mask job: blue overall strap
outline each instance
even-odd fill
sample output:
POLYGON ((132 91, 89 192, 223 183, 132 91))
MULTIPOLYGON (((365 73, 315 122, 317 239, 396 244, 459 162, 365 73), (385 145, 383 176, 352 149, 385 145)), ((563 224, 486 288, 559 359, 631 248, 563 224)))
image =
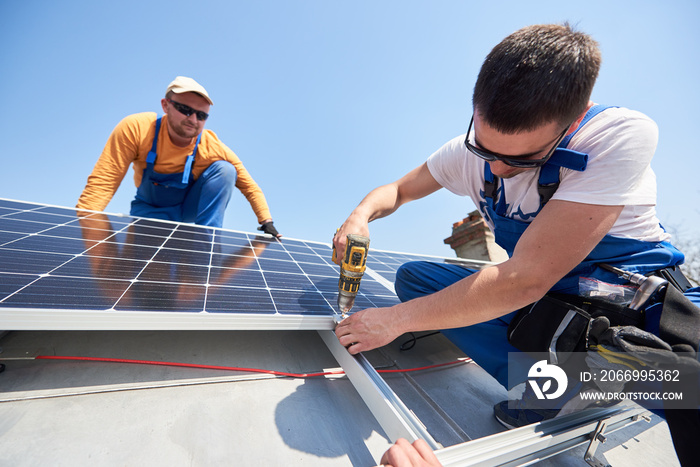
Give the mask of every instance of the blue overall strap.
MULTIPOLYGON (((558 147, 545 165, 541 167, 538 180, 538 191, 540 198, 540 207, 537 212, 539 212, 546 203, 553 195, 556 190, 559 186, 560 178, 560 168, 563 167, 573 170, 582 171, 587 167, 588 155, 584 153, 564 148, 558 147)), ((496 196, 498 192, 499 180, 490 170, 490 166, 487 162, 484 167, 484 197, 491 200, 491 206, 499 215, 505 215, 506 205, 503 195, 496 201, 496 196)))
POLYGON ((152 147, 147 156, 146 163, 152 165, 155 163, 157 156, 157 144, 162 118, 160 115, 156 120, 155 133, 154 138, 152 143, 152 147))
POLYGON ((487 162, 484 166, 484 175, 485 179, 484 186, 484 197, 488 204, 497 214, 503 216, 506 214, 507 206, 505 200, 505 196, 502 187, 500 196, 498 196, 499 188, 499 178, 492 173, 490 169, 490 166, 487 162), (499 201, 496 201, 497 197, 499 201))
POLYGON ((201 139, 201 132, 197 138, 192 154, 187 157, 183 173, 182 183, 187 184, 189 181, 189 177, 192 170, 192 166, 194 161, 199 143, 201 139))
POLYGON ((487 162, 485 165, 484 176, 485 180, 484 187, 484 194, 485 198, 489 198, 493 201, 495 201, 495 197, 498 187, 498 177, 494 176, 490 169, 490 166, 487 162))
POLYGON ((563 167, 578 171, 584 171, 587 165, 588 155, 580 152, 558 147, 545 165, 541 167, 538 179, 538 185, 537 189, 540 197, 540 210, 551 198, 558 188, 560 183, 560 168, 563 167))
POLYGON ((559 145, 545 165, 541 168, 538 180, 538 191, 540 198, 540 210, 548 202, 559 187, 560 179, 560 168, 562 167, 577 171, 583 171, 587 168, 588 154, 583 153, 566 148, 574 135, 590 120, 604 110, 614 106, 607 106, 598 104, 591 107, 586 113, 582 121, 575 131, 565 137, 559 145))

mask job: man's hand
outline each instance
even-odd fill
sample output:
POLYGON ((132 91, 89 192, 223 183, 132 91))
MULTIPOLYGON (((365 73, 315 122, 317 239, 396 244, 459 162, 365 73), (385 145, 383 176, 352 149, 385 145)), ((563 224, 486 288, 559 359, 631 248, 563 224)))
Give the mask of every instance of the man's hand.
POLYGON ((263 222, 261 226, 257 228, 259 229, 258 230, 262 231, 277 238, 281 238, 282 236, 275 228, 272 220, 268 220, 268 221, 263 222))
POLYGON ((382 466, 391 467, 440 467, 441 465, 434 453, 426 442, 420 438, 412 444, 405 439, 399 438, 394 445, 385 452, 380 461, 382 466))
POLYGON ((346 318, 336 326, 335 333, 342 345, 347 348, 350 354, 356 354, 360 352, 374 349, 388 344, 403 333, 397 329, 396 324, 398 320, 394 318, 401 304, 390 308, 375 308, 359 311, 346 318))
POLYGON ((369 238, 369 231, 368 222, 361 220, 360 216, 351 214, 348 218, 338 230, 333 238, 333 243, 336 253, 332 259, 336 264, 340 265, 346 248, 347 240, 347 235, 352 234, 358 234, 369 238))

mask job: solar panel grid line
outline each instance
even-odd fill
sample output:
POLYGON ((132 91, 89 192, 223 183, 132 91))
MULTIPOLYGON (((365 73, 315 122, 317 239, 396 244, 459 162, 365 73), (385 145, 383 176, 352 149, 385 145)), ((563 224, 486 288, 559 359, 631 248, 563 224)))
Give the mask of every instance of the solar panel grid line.
MULTIPOLYGON (((266 288, 271 300, 276 313, 279 313, 279 310, 273 296, 268 282, 265 274, 263 272, 262 276, 265 283, 266 288)), ((258 263, 258 267, 262 270, 262 265, 261 267, 260 261, 257 255, 256 256, 256 262, 258 263)), ((255 255, 255 251, 253 248, 253 252, 255 255)))
MULTIPOLYGON (((315 291, 324 301, 331 311, 334 316, 338 314, 334 306, 322 292, 318 287, 317 284, 297 260, 289 251, 287 247, 284 242, 281 242, 281 246, 286 251, 302 272, 302 273, 311 284, 315 291)), ((322 264, 330 265, 323 256, 321 256, 319 252, 310 247, 307 241, 302 241, 303 244, 310 249, 322 264)))
MULTIPOLYGON (((300 267, 300 269, 305 277, 306 277, 314 288, 314 290, 320 294, 322 296, 321 292, 310 278, 306 272, 304 272, 303 268, 300 267)), ((290 254, 285 245, 283 242, 279 242, 280 245, 283 250, 289 255, 293 262, 297 264, 297 267, 299 264, 294 257, 290 254)), ((277 307, 273 296, 272 295, 272 289, 268 283, 267 282, 267 278, 264 274, 263 277, 264 281, 265 280, 267 288, 270 293, 270 295, 273 300, 273 305, 274 303, 276 308, 277 307)), ((326 301, 329 306, 331 306, 331 304, 327 302, 327 299, 326 301)), ((287 274, 283 272, 282 272, 281 274, 287 274)))
MULTIPOLYGON (((131 284, 127 287, 121 295, 107 311, 114 310, 119 302, 129 290, 133 283, 139 280, 138 278, 148 265, 153 262, 153 258, 172 235, 172 230, 170 235, 163 240, 159 240, 160 246, 154 253, 152 258, 145 262, 144 266, 135 278, 130 280, 131 284)), ((91 250, 101 243, 108 242, 119 234, 126 232, 129 226, 139 224, 125 224, 121 229, 116 231, 100 240, 95 244, 85 250, 88 255, 91 250)), ((58 266, 40 277, 50 276, 56 271, 74 259, 69 259, 65 263, 58 266)), ((55 227, 51 228, 48 228, 32 235, 36 235, 43 233, 51 232, 55 227)), ((58 226, 69 225, 70 221, 60 225, 58 226)), ((63 277, 59 274, 54 274, 53 277, 63 277)), ((83 254, 76 254, 76 258, 83 256, 83 254)), ((146 235, 155 239, 158 236, 146 235)), ((110 280, 107 277, 106 280, 110 280)), ((27 284, 29 287, 31 284, 27 284)))
POLYGON ((206 303, 207 305, 207 300, 209 292, 209 286, 211 278, 212 268, 213 268, 212 263, 215 246, 214 239, 212 235, 212 241, 209 247, 210 254, 208 266, 207 271, 207 275, 204 293, 205 293, 204 300, 204 307, 203 311, 207 313, 206 303))
MULTIPOLYGON (((339 272, 339 267, 332 262, 332 259, 330 259, 326 256, 323 256, 317 251, 313 249, 314 253, 321 261, 330 266, 336 272, 338 273, 335 275, 339 277, 340 270, 339 272)), ((326 300, 334 311, 334 314, 339 314, 334 303, 330 303, 326 298, 326 300)), ((329 245, 325 245, 330 249, 332 255, 332 249, 329 245)), ((313 285, 316 287, 316 284, 313 285)), ((305 272, 306 275, 306 271, 305 272)))
MULTIPOLYGON (((1 303, 6 299, 17 293, 19 293, 24 289, 40 279, 42 277, 48 276, 51 272, 47 272, 38 276, 35 280, 25 285, 7 297, 4 297, 0 302, 1 303)), ((8 244, 11 244, 20 240, 28 237, 24 236, 1 245, 0 246, 4 246, 8 244)), ((50 230, 50 228, 48 228, 43 231, 39 231, 38 233, 30 233, 29 236, 38 235, 43 232, 50 230)), ((61 266, 57 266, 54 270, 58 268, 61 266)), ((69 219, 66 224, 70 222, 69 219)), ((34 209, 40 209, 38 207, 34 209)), ((66 260, 70 262, 70 259, 66 260)), ((9 215, 10 213, 5 214, 9 215)), ((26 210, 29 211, 31 210, 26 210)))
MULTIPOLYGON (((324 295, 304 269, 305 268, 300 267, 303 273, 312 285, 317 293, 319 294, 332 310, 334 315, 337 315, 338 313, 332 303, 331 304, 324 295)), ((292 259, 294 261, 299 265, 296 259, 291 255, 283 242, 280 242, 282 248, 286 251, 292 259)), ((318 258, 323 262, 327 264, 326 259, 321 256, 317 251, 311 249, 318 258)), ((306 242, 302 242, 307 246, 309 245, 306 242)))
MULTIPOLYGON (((212 255, 214 240, 213 235, 213 231, 203 230, 208 238, 208 242, 202 242, 198 240, 187 241, 190 245, 192 250, 198 252, 208 251, 206 265, 200 266, 157 261, 160 255, 166 250, 170 250, 169 245, 172 241, 176 241, 181 231, 181 226, 176 226, 163 241, 149 261, 150 264, 146 266, 135 280, 143 283, 142 287, 151 287, 150 283, 156 283, 166 287, 171 287, 174 292, 176 287, 196 287, 202 291, 201 308, 198 312, 206 312, 206 305, 212 268, 212 255), (153 279, 147 277, 143 278, 141 277, 149 267, 153 270, 160 268, 164 272, 175 267, 179 269, 181 274, 173 281, 158 279, 158 275, 156 272, 153 279), (188 268, 192 270, 196 268, 206 268, 206 275, 203 280, 198 284, 196 279, 189 280, 183 270, 188 268), (193 247, 197 243, 201 243, 202 246, 193 247)), ((182 244, 186 240, 179 240, 182 244)))
MULTIPOLYGON (((153 260, 162 246, 172 235, 173 230, 166 238, 150 260, 146 261, 146 263, 143 268, 139 272, 134 279, 130 280, 130 283, 117 300, 108 311, 112 310, 116 310, 116 307, 118 304, 124 297, 135 282, 137 282, 139 277, 153 260)), ((123 231, 128 227, 126 226, 121 230, 123 231)), ((85 251, 89 251, 89 249, 85 251)))
POLYGON ((373 278, 382 285, 387 288, 390 292, 394 293, 394 284, 388 280, 380 274, 371 268, 367 267, 366 269, 366 273, 373 278))
MULTIPOLYGON (((43 277, 50 276, 52 272, 53 272, 59 269, 64 265, 73 259, 67 259, 66 263, 60 264, 53 269, 44 274, 38 276, 37 280, 43 277)), ((94 244, 85 251, 88 251, 96 245, 101 242, 103 242, 117 234, 113 233, 112 235, 106 236, 99 242, 94 244)), ((29 235, 36 235, 39 233, 45 233, 50 232, 52 228, 54 229, 58 227, 54 226, 51 228, 47 228, 43 230, 39 230, 38 233, 34 233, 29 235)), ((64 225, 68 225, 71 221, 67 221, 62 224, 58 224, 58 226, 64 225)), ((78 254, 74 256, 79 258, 83 254, 78 254)), ((12 212, 6 212, 5 215, 10 215, 12 212)), ((1 246, 7 246, 8 244, 7 242, 1 246)), ((28 212, 32 210, 25 210, 22 212, 28 212)), ((5 300, 10 297, 9 296, 2 299, 5 300)), ((26 285, 31 286, 31 283, 26 285)), ((39 209, 38 207, 35 209, 39 209)), ((122 230, 124 230, 125 226, 122 230)))
MULTIPOLYGON (((29 287, 35 282, 39 280, 43 277, 47 277, 51 276, 51 273, 59 269, 69 262, 72 261, 73 258, 69 259, 67 259, 66 262, 55 267, 54 269, 47 272, 38 276, 36 280, 26 285, 25 287, 29 287)), ((42 233, 49 231, 51 229, 45 229, 47 230, 39 231, 42 233)), ((75 256, 79 256, 81 255, 77 255, 75 256)), ((7 297, 5 298, 9 298, 11 297, 7 297)), ((56 276, 59 277, 61 276, 56 276)), ((22 290, 18 291, 19 292, 22 290)))

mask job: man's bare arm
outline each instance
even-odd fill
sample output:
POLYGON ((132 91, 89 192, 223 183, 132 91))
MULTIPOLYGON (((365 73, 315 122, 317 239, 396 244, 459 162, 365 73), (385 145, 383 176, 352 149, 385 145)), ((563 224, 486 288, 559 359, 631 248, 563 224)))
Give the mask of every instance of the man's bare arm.
POLYGON ((527 229, 516 246, 513 256, 509 260, 476 273, 434 294, 409 301, 390 308, 363 310, 352 315, 337 326, 336 331, 341 343, 354 353, 372 349, 388 344, 404 332, 461 327, 487 321, 511 312, 539 299, 558 281, 583 260, 608 232, 624 207, 593 205, 554 200, 549 202, 527 229))
POLYGON ((345 249, 346 238, 348 234, 359 234, 369 237, 368 223, 372 221, 386 216, 394 212, 402 205, 410 201, 424 197, 438 190, 442 186, 434 179, 427 166, 426 162, 395 182, 381 186, 371 191, 353 211, 338 231, 334 238, 337 255, 341 256, 345 249))

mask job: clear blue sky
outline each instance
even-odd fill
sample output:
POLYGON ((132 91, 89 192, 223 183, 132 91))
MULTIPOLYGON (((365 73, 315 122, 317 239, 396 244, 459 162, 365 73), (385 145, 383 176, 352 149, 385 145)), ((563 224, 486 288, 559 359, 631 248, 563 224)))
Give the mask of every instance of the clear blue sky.
MULTIPOLYGON (((205 86, 215 102, 207 124, 241 159, 266 194, 277 227, 284 236, 326 242, 367 191, 397 178, 418 165, 446 141, 466 130, 471 114, 471 95, 477 71, 489 50, 509 33, 528 24, 569 21, 600 41, 604 62, 593 97, 596 102, 635 108, 652 117, 660 126, 660 140, 653 166, 658 178, 658 212, 663 224, 697 238, 700 228, 697 134, 700 5, 696 0, 660 1, 422 1, 117 1, 0 1, 0 87, 3 107, 0 124, 5 133, 0 174, 0 197, 73 207, 111 131, 120 119, 131 113, 160 110, 159 102, 168 83, 178 74, 193 77, 205 86)), ((471 201, 443 191, 402 208, 394 216, 371 223, 373 248, 454 256, 442 240, 451 234, 451 225, 475 208, 471 201)), ((258 224, 243 196, 237 193, 230 205, 224 227, 253 232, 258 224)), ((135 191, 131 170, 107 210, 126 214, 135 191)))

